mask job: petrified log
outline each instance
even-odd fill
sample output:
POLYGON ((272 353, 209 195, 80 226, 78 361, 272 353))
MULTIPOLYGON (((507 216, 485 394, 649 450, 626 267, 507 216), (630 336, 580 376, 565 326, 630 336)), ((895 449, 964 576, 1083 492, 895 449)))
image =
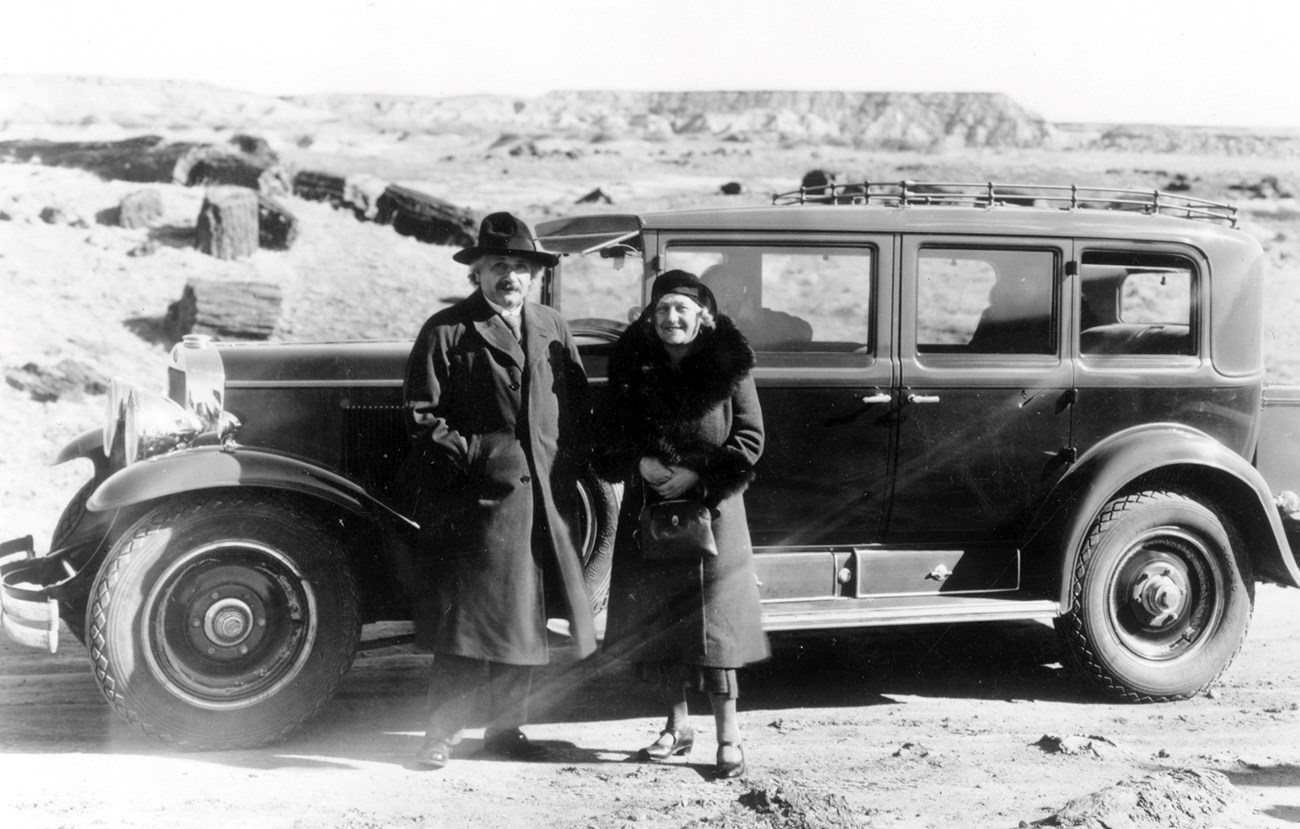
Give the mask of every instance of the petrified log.
POLYGON ((127 194, 120 202, 118 210, 118 222, 122 228, 133 228, 148 227, 161 217, 163 210, 162 199, 159 191, 152 189, 144 189, 127 194))
POLYGON ((55 142, 43 140, 17 140, 0 142, 0 160, 37 163, 49 166, 74 167, 91 171, 104 178, 140 182, 174 182, 188 185, 231 184, 252 187, 272 195, 289 192, 292 176, 264 141, 248 136, 237 136, 231 147, 188 143, 168 144, 161 136, 147 135, 115 142, 55 142))
POLYGON ((603 203, 608 204, 613 204, 613 200, 598 187, 576 200, 575 204, 603 203))
POLYGON ((397 232, 429 243, 468 246, 476 242, 477 219, 471 212, 429 194, 397 185, 389 185, 378 199, 375 221, 386 224, 391 223, 397 232))
POLYGON ((236 147, 243 154, 257 158, 270 165, 276 164, 279 160, 278 155, 270 145, 268 141, 262 137, 245 134, 236 134, 230 139, 230 143, 236 147))
POLYGON ((0 160, 36 163, 48 166, 70 167, 88 170, 103 178, 139 182, 171 182, 177 160, 196 145, 187 143, 167 144, 161 136, 147 135, 115 142, 56 142, 45 140, 17 140, 0 142, 0 160))
POLYGON ((317 201, 326 201, 336 206, 344 202, 345 181, 343 177, 317 171, 301 170, 294 175, 292 182, 292 192, 301 198, 317 201))
POLYGON ((276 200, 259 192, 257 196, 258 210, 258 235, 260 247, 275 250, 286 250, 290 248, 297 237, 299 230, 298 220, 294 215, 276 200))
POLYGON ((216 185, 233 185, 257 189, 261 175, 270 166, 252 157, 228 151, 212 145, 194 146, 178 160, 173 171, 173 182, 189 186, 216 185))
POLYGON ((177 342, 187 333, 207 334, 219 339, 264 340, 272 335, 280 316, 282 297, 281 289, 271 282, 192 280, 186 284, 181 299, 169 306, 165 322, 167 334, 177 342))
POLYGON ((259 248, 259 202, 257 193, 247 187, 213 187, 208 190, 196 224, 196 244, 199 250, 220 259, 233 259, 253 254, 259 248))
POLYGON ((806 173, 801 180, 801 188, 804 192, 805 199, 810 202, 821 201, 832 201, 829 197, 832 192, 836 179, 836 174, 820 169, 815 169, 806 173), (828 198, 817 198, 825 195, 828 198))

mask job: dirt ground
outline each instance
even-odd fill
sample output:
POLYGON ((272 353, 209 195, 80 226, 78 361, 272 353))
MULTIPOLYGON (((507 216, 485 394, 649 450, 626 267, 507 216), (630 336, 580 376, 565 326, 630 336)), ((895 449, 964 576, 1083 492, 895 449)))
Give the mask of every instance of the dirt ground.
POLYGON ((0 643, 0 819, 6 826, 43 827, 528 827, 1014 827, 1032 825, 1136 827, 1284 827, 1300 821, 1300 656, 1293 634, 1300 591, 1261 588, 1253 628, 1237 661, 1211 694, 1180 703, 1139 706, 1103 702, 1080 688, 1062 669, 1054 632, 1042 624, 995 624, 850 633, 829 638, 778 637, 772 661, 744 673, 741 716, 749 774, 722 783, 709 779, 715 747, 707 715, 695 719, 700 741, 688 762, 646 766, 630 759, 636 748, 652 740, 661 722, 653 694, 617 666, 557 664, 542 672, 531 735, 554 751, 548 763, 517 763, 479 757, 481 731, 471 731, 446 770, 422 772, 409 763, 422 735, 418 726, 427 656, 395 648, 363 652, 324 715, 283 744, 255 751, 180 754, 151 742, 113 715, 96 688, 83 651, 69 635, 53 657, 0 643), (1084 813, 1095 823, 1050 822, 1073 799, 1148 779, 1160 796, 1141 802, 1119 799, 1084 813), (1195 786, 1177 788, 1186 769, 1202 772, 1195 786))
MULTIPOLYGON (((741 717, 750 774, 730 783, 709 780, 715 746, 707 714, 695 722, 703 738, 688 763, 643 766, 628 759, 659 730, 656 700, 618 665, 558 664, 545 671, 530 735, 553 748, 553 760, 529 765, 477 757, 481 734, 472 731, 447 770, 414 770, 426 656, 395 647, 364 652, 323 715, 285 743, 255 751, 183 755, 149 741, 111 713, 95 686, 84 650, 66 634, 55 657, 0 643, 0 825, 30 827, 162 826, 343 827, 1014 827, 1025 825, 1168 827, 1280 827, 1300 823, 1300 653, 1294 637, 1300 591, 1260 586, 1252 630, 1235 664, 1209 695, 1173 705, 1114 705, 1081 689, 1063 669, 1054 632, 1040 623, 928 627, 775 638, 773 660, 742 675, 741 717)), ((450 248, 429 246, 317 203, 285 198, 303 225, 293 250, 222 263, 193 251, 189 234, 203 193, 161 184, 166 220, 150 231, 98 225, 95 215, 141 185, 102 181, 84 172, 0 164, 0 363, 9 381, 0 387, 0 537, 32 533, 43 550, 62 506, 86 475, 84 467, 46 465, 63 442, 102 421, 104 395, 84 390, 39 402, 23 384, 31 371, 75 359, 97 373, 162 391, 167 349, 160 319, 190 278, 273 280, 284 289, 284 339, 410 337, 426 315, 467 288, 450 248), (54 222, 39 218, 49 205, 63 210, 54 222)), ((731 203, 716 190, 726 180, 743 181, 751 204, 796 185, 803 170, 822 165, 859 177, 1159 184, 1175 171, 1203 177, 1206 197, 1226 196, 1227 183, 1294 172, 1294 162, 1236 159, 1010 154, 936 158, 799 151, 759 153, 748 148, 631 148, 609 145, 577 166, 546 159, 514 159, 440 147, 438 161, 387 154, 308 161, 366 168, 478 209, 510 209, 533 220, 575 210, 575 198, 597 185, 616 200, 607 210, 731 203)), ((1273 380, 1296 381, 1300 211, 1292 199, 1253 204, 1246 223, 1269 251, 1269 371, 1273 380)))

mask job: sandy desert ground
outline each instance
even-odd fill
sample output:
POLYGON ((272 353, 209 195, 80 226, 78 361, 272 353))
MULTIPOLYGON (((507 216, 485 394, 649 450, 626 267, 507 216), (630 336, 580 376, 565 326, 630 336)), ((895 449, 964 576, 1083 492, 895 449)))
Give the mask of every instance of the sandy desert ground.
MULTIPOLYGON (((651 767, 627 761, 658 729, 657 705, 617 666, 559 664, 550 669, 532 735, 556 749, 553 763, 523 764, 479 759, 474 731, 450 768, 436 774, 412 769, 426 656, 398 648, 363 654, 324 716, 284 744, 245 753, 179 754, 147 740, 113 716, 95 687, 84 653, 69 635, 52 658, 0 643, 0 822, 7 826, 501 827, 1015 827, 1024 825, 1170 827, 1282 827, 1300 823, 1300 653, 1295 638, 1300 591, 1260 587, 1253 629, 1235 664, 1211 693, 1176 705, 1117 705, 1090 695, 1062 670, 1054 633, 1043 625, 991 625, 893 630, 776 640, 774 659, 749 673, 741 706, 751 773, 737 782, 710 782, 711 738, 685 763, 651 767), (1114 787, 1108 807, 1062 813, 1069 802, 1114 787)), ((97 225, 95 215, 141 185, 101 180, 83 171, 0 164, 1 361, 7 375, 75 360, 100 375, 162 390, 166 355, 160 320, 189 279, 260 279, 283 286, 285 339, 409 337, 429 312, 467 288, 450 248, 426 245, 317 202, 284 198, 303 226, 294 248, 224 263, 194 251, 189 236, 203 193, 161 184, 165 221, 150 231, 97 225), (63 212, 52 224, 39 217, 51 205, 63 212)), ((1295 161, 1231 157, 992 151, 933 156, 693 142, 654 145, 609 142, 578 156, 514 157, 473 144, 379 144, 363 151, 355 146, 284 152, 296 164, 375 173, 479 210, 509 209, 533 220, 581 210, 572 202, 596 186, 611 196, 614 210, 762 202, 816 166, 853 178, 1030 181, 1160 187, 1178 172, 1197 180, 1195 195, 1240 201, 1247 230, 1263 240, 1269 255, 1268 370, 1274 382, 1300 382, 1300 208, 1293 199, 1244 200, 1228 187, 1274 175, 1300 183, 1295 161), (718 195, 726 181, 742 182, 745 196, 718 195)), ((11 381, 0 386, 0 535, 34 534, 41 548, 86 469, 47 466, 62 442, 102 421, 103 394, 73 392, 43 403, 11 381)))

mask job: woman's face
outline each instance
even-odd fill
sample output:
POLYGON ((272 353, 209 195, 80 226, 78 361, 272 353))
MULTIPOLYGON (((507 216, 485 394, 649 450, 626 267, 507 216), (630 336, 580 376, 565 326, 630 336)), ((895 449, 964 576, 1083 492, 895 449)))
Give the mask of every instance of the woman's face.
POLYGON ((701 329, 701 306, 692 299, 683 295, 670 293, 661 297, 655 307, 654 320, 655 331, 663 343, 668 346, 681 346, 688 345, 696 339, 701 329))

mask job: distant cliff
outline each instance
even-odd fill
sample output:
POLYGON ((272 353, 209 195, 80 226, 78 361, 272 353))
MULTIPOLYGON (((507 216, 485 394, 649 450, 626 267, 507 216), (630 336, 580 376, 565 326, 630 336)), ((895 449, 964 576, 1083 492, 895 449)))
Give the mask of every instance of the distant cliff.
POLYGON ((1048 149, 1215 154, 1300 158, 1300 130, 1212 129, 1182 126, 1053 124, 1002 94, 958 92, 932 93, 807 91, 699 91, 695 92, 559 91, 532 98, 492 95, 437 97, 330 94, 275 97, 235 91, 192 82, 88 77, 0 75, 0 132, 16 137, 43 137, 47 128, 119 127, 128 134, 197 128, 305 136, 337 126, 351 131, 396 134, 454 133, 491 142, 506 134, 527 137, 557 136, 583 140, 705 138, 738 142, 835 145, 869 150, 1048 149))
POLYGON ((1004 95, 987 93, 942 93, 750 91, 674 92, 558 91, 534 99, 476 96, 437 99, 339 95, 300 96, 288 99, 307 108, 332 111, 341 117, 410 130, 439 129, 461 131, 487 128, 513 132, 658 139, 689 134, 741 141, 833 143, 864 148, 925 150, 943 147, 1041 147, 1053 144, 1056 132, 1050 124, 1004 95))

